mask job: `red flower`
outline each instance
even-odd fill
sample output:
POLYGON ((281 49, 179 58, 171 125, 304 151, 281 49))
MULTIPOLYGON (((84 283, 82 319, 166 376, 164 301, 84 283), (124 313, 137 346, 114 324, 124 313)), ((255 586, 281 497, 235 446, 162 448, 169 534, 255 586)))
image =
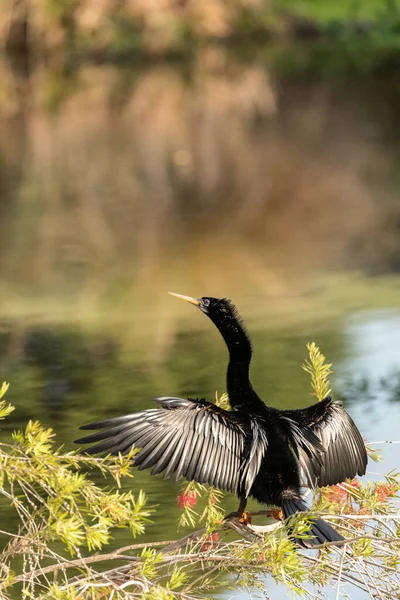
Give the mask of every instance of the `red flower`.
POLYGON ((324 497, 327 501, 332 502, 338 503, 342 502, 345 498, 347 494, 346 490, 338 485, 333 485, 324 491, 324 497))
POLYGON ((377 484, 375 488, 375 490, 379 502, 384 502, 389 498, 387 497, 392 497, 396 495, 397 491, 397 488, 395 484, 385 483, 383 484, 377 484))
POLYGON ((177 503, 179 508, 182 509, 190 508, 196 505, 198 497, 198 493, 194 491, 190 491, 186 493, 184 492, 178 495, 177 499, 177 503))
POLYGON ((358 490, 360 486, 360 485, 359 481, 355 478, 350 481, 346 482, 346 485, 350 488, 347 492, 347 494, 351 497, 352 495, 351 488, 355 489, 353 490, 358 490))
POLYGON ((334 485, 329 487, 325 489, 323 493, 323 497, 325 500, 339 504, 344 502, 349 492, 351 496, 350 490, 346 490, 346 486, 351 488, 358 489, 360 484, 358 480, 355 478, 350 481, 340 485, 334 485))
POLYGON ((206 536, 204 539, 204 542, 201 547, 201 551, 204 552, 210 549, 210 548, 214 542, 218 542, 220 538, 219 539, 219 534, 216 532, 206 536))
POLYGON ((353 479, 349 482, 348 481, 348 485, 355 488, 359 488, 359 481, 355 478, 353 479))

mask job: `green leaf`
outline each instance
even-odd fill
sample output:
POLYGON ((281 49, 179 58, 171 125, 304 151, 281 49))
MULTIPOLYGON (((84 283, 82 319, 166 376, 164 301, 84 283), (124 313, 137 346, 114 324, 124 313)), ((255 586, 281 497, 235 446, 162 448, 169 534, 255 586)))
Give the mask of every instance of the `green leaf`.
POLYGON ((1 387, 0 390, 0 399, 4 396, 7 391, 9 387, 9 384, 5 382, 3 382, 1 387))
POLYGON ((9 388, 9 384, 5 382, 3 382, 1 387, 0 389, 0 420, 3 420, 5 418, 15 410, 15 407, 10 404, 7 404, 5 401, 1 400, 1 399, 5 394, 9 388))
POLYGON ((231 407, 229 401, 229 397, 227 393, 225 392, 219 397, 218 398, 218 394, 216 391, 215 398, 215 405, 225 410, 231 410, 231 407))
POLYGON ((325 364, 325 357, 321 352, 314 342, 307 344, 309 354, 309 357, 302 366, 303 370, 304 370, 311 375, 312 395, 316 396, 320 401, 327 397, 331 392, 329 380, 329 376, 332 372, 331 368, 333 364, 325 364))

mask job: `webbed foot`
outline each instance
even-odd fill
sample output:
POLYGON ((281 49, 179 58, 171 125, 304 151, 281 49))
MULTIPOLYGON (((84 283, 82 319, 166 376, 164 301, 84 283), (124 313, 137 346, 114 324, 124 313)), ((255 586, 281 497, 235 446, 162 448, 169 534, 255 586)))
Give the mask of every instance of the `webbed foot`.
POLYGON ((247 525, 252 523, 252 514, 246 511, 241 512, 239 511, 235 511, 230 513, 226 516, 224 520, 233 520, 237 519, 241 523, 247 525))
POLYGON ((277 509, 270 509, 263 511, 259 511, 252 513, 253 516, 257 515, 261 515, 281 521, 283 520, 283 514, 281 509, 279 508, 275 508, 277 509))

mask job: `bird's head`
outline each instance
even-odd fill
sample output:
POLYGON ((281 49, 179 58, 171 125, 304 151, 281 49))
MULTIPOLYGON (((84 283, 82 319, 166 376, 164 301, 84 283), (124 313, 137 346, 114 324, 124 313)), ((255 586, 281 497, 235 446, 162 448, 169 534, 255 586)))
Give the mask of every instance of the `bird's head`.
POLYGON ((201 297, 199 299, 170 292, 170 294, 186 301, 196 306, 205 314, 209 317, 220 331, 224 338, 230 349, 241 343, 244 337, 251 353, 251 342, 245 326, 234 304, 228 298, 201 297))
POLYGON ((216 317, 222 318, 232 316, 235 309, 234 305, 228 299, 224 298, 220 299, 212 297, 201 297, 199 299, 175 293, 169 292, 170 294, 198 307, 202 312, 211 318, 216 317))

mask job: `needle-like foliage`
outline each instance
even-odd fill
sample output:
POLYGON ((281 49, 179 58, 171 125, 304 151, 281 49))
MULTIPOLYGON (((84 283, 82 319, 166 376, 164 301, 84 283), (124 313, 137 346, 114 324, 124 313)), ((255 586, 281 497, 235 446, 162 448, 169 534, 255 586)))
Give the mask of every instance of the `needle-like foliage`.
POLYGON ((330 395, 331 391, 329 380, 329 375, 332 374, 332 364, 325 363, 326 358, 314 342, 310 342, 307 346, 309 357, 302 366, 302 367, 311 377, 312 394, 320 401, 330 395))
MULTIPOLYGON (((303 515, 291 519, 291 533, 299 537, 308 530, 310 518, 323 514, 347 538, 342 547, 326 546, 317 553, 304 552, 297 547, 283 525, 277 521, 260 526, 233 525, 223 521, 222 493, 216 489, 191 482, 181 490, 177 500, 182 513, 180 525, 194 528, 198 523, 202 528, 172 542, 135 542, 122 548, 107 550, 116 527, 125 528, 134 537, 142 534, 152 512, 143 491, 120 491, 121 479, 132 476, 131 462, 137 450, 126 456, 96 458, 65 452, 55 446, 54 432, 30 421, 25 430, 14 433, 10 443, 0 443, 0 494, 14 510, 18 518, 18 528, 1 521, 0 534, 3 544, 0 554, 0 600, 11 600, 15 598, 45 600, 126 600, 193 600, 200 597, 212 598, 221 586, 235 590, 239 587, 256 590, 268 598, 268 577, 285 585, 294 595, 319 600, 322 590, 332 588, 336 597, 351 597, 356 588, 366 598, 388 600, 400 597, 400 559, 399 474, 391 473, 378 482, 361 482, 357 479, 322 489, 315 494, 311 516, 303 515), (89 475, 94 468, 115 482, 114 488, 105 488, 94 483, 89 475)), ((305 366, 312 378, 313 393, 320 399, 329 393, 330 366, 314 344, 309 344, 310 359, 305 366)), ((8 389, 4 383, 0 392, 0 417, 5 417, 14 409, 1 398, 8 389)), ((229 409, 226 397, 216 398, 219 405, 229 409)))
POLYGON ((2 399, 6 392, 7 392, 9 386, 10 385, 5 382, 3 382, 1 387, 0 390, 0 420, 5 419, 12 411, 13 413, 14 408, 12 405, 8 404, 3 400, 2 399))

